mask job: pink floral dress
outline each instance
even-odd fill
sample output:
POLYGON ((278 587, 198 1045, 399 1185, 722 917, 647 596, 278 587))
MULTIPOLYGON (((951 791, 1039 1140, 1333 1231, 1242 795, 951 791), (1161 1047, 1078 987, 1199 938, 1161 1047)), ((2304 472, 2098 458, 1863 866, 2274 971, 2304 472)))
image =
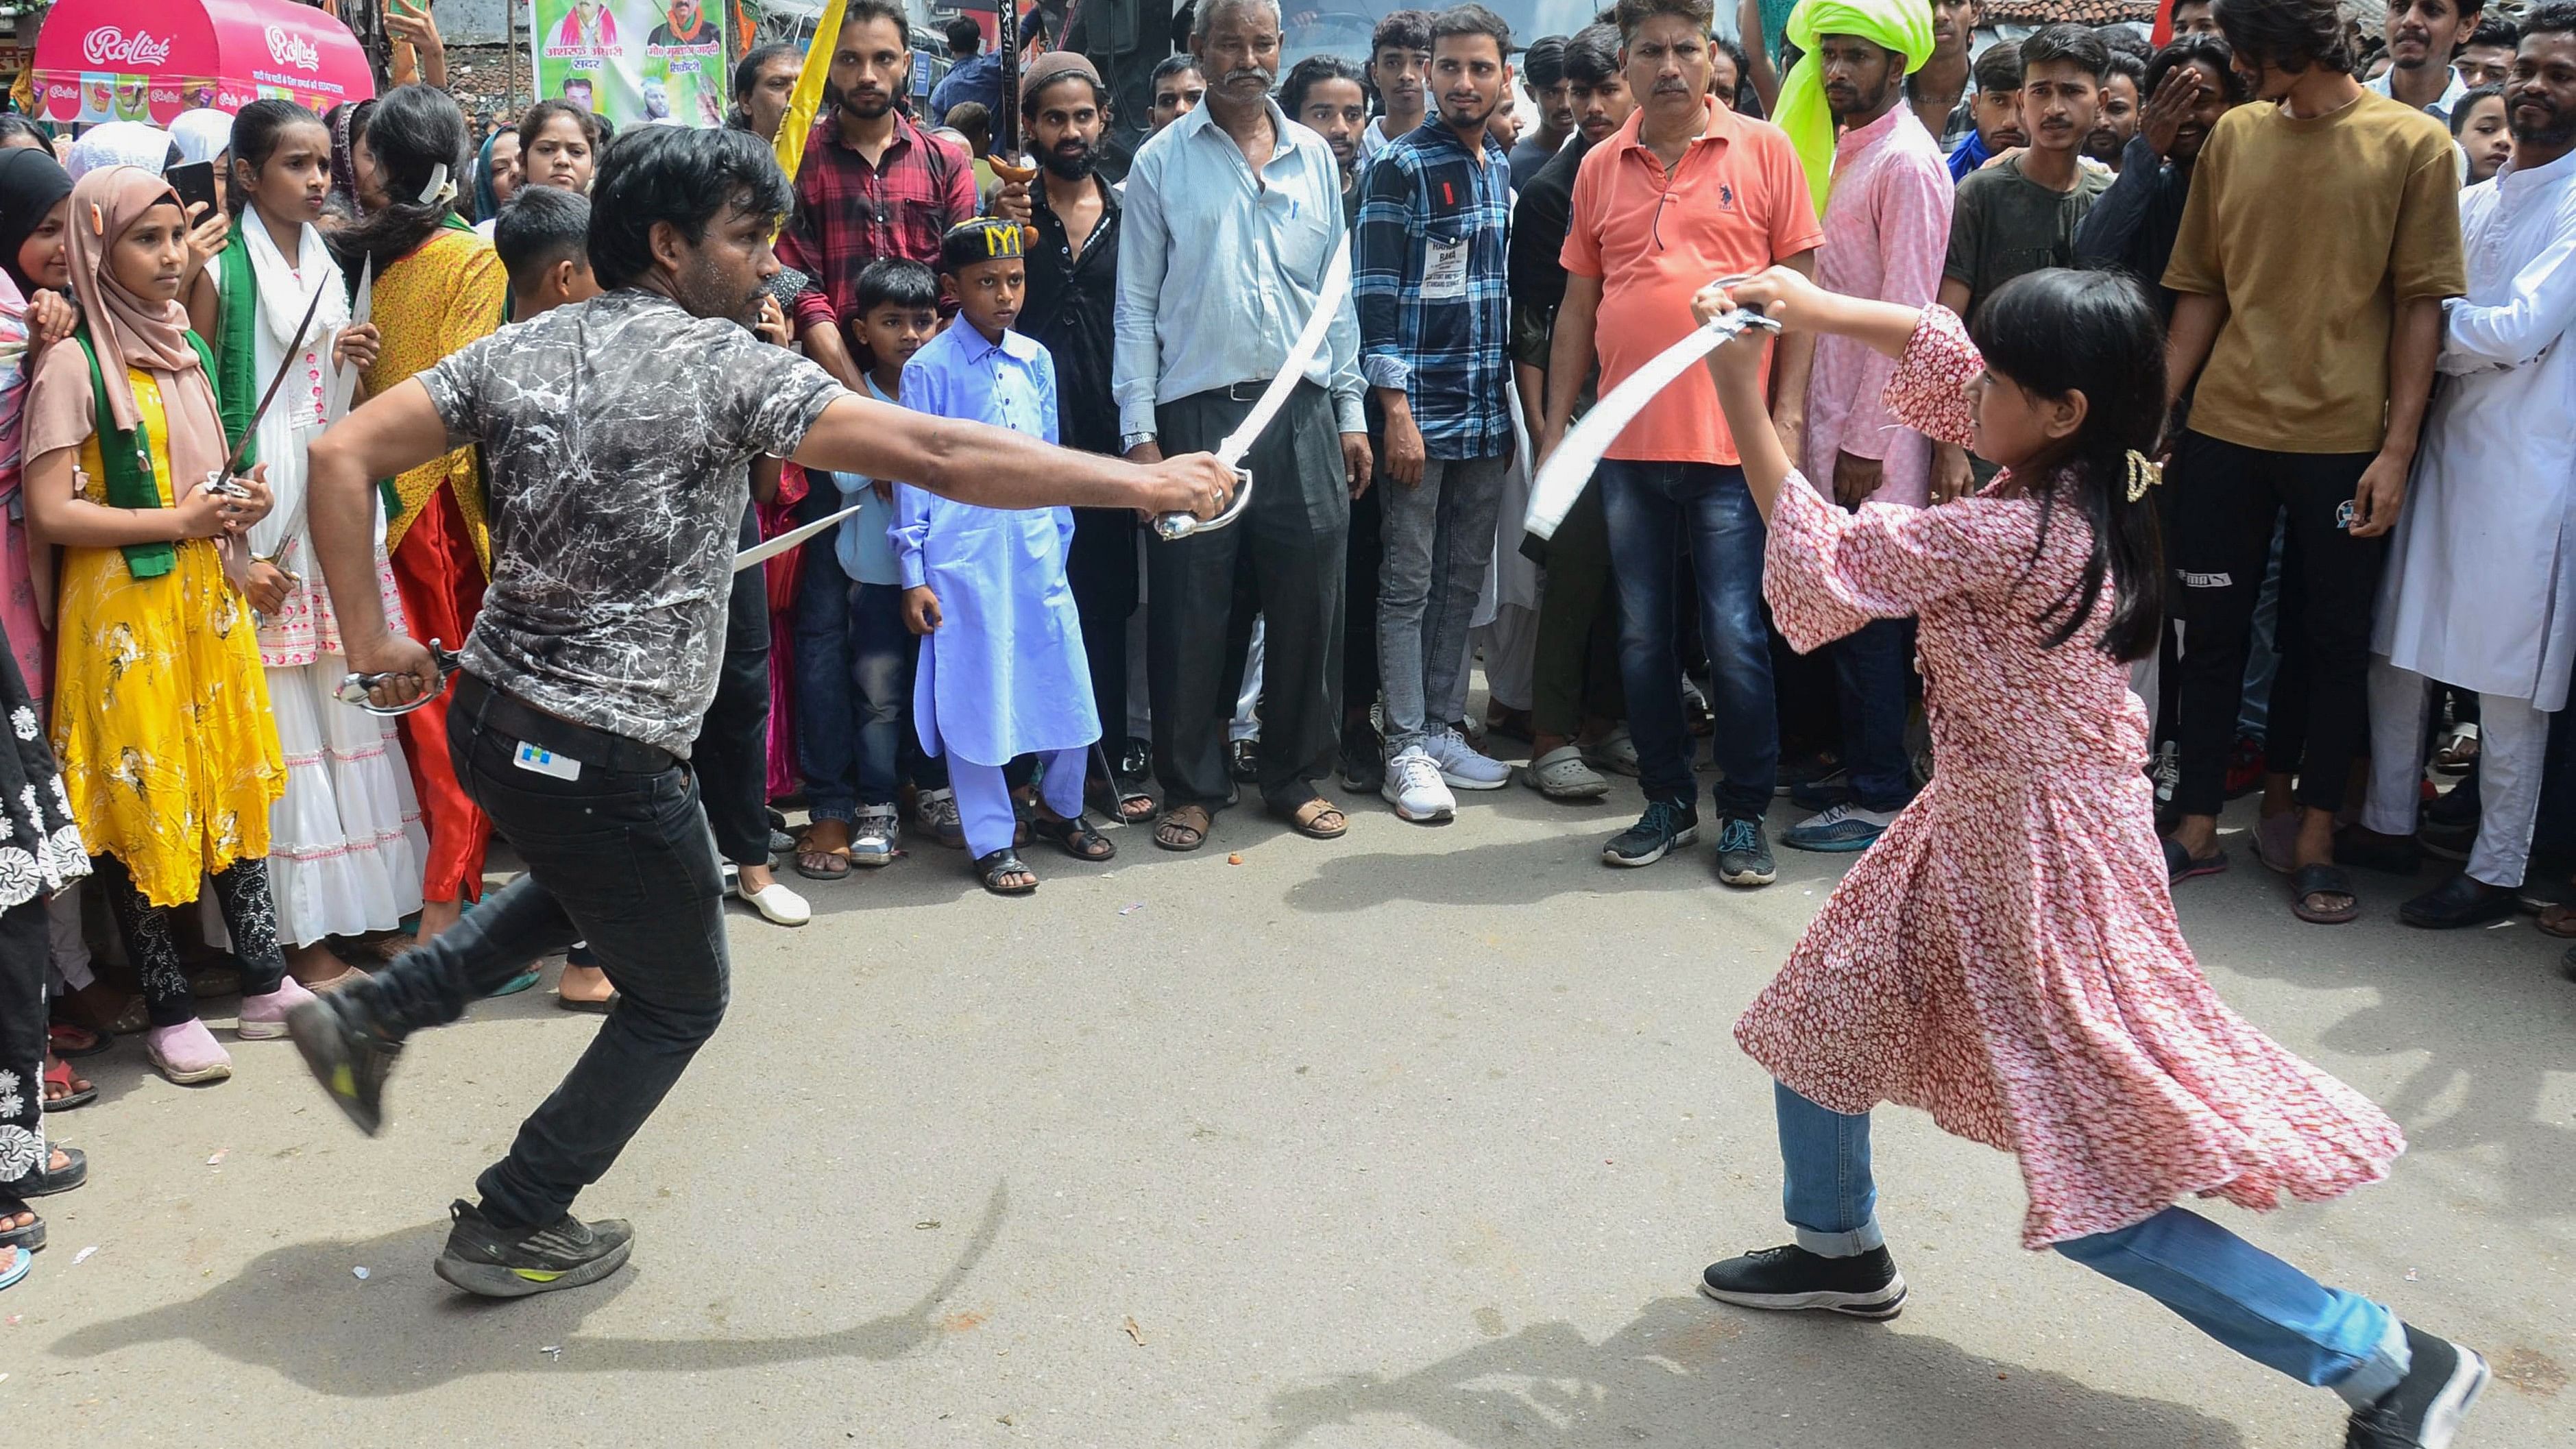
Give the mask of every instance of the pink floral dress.
MULTIPOLYGON (((1857 1115, 1884 1100, 1927 1110, 1944 1130, 2018 1155, 2029 1199, 2022 1240, 2030 1248, 2136 1224, 2187 1195, 2221 1196, 2252 1209, 2331 1198, 2383 1177, 2404 1143, 2398 1126, 2363 1096, 2281 1047, 2225 1006, 2198 969, 2173 912, 2145 775, 2146 721, 2121 665, 2090 645, 2098 623, 2052 649, 2050 608, 2076 582, 2089 546, 2087 523, 2072 507, 2054 508, 2043 541, 2038 500, 1981 496, 1924 511, 1874 503, 1848 514, 1794 479, 1780 494, 1766 549, 1765 594, 1788 641, 1810 651, 1877 618, 1916 616, 1937 776, 1852 869, 1734 1030, 1739 1045, 1789 1087, 1831 1110, 1857 1115)), ((1968 443, 1963 385, 1984 366, 1954 314, 1928 308, 1886 392, 1897 420, 1945 442, 1968 443)))

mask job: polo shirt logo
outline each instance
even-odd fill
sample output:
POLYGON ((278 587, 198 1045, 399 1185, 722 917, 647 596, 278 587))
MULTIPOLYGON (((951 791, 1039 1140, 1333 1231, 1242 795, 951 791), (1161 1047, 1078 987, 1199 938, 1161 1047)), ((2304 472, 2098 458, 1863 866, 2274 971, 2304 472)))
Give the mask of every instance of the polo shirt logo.
POLYGON ((1735 211, 1735 196, 1730 183, 1721 181, 1718 188, 1718 198, 1721 211, 1735 211))

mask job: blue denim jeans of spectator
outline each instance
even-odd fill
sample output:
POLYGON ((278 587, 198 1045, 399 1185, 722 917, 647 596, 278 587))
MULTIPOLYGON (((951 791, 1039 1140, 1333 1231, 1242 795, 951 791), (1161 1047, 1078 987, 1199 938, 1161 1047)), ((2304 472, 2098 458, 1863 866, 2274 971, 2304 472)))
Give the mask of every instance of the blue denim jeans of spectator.
POLYGON ((1380 481, 1383 555, 1378 602, 1378 650, 1385 692, 1385 741, 1389 755, 1423 742, 1429 731, 1445 728, 1464 713, 1468 687, 1468 635, 1484 574, 1491 563, 1508 457, 1468 459, 1425 458, 1419 484, 1409 487, 1390 478, 1380 481))
POLYGON ((583 939, 619 995, 597 1034, 556 1090, 523 1123, 507 1155, 477 1179, 482 1209, 498 1225, 523 1228, 550 1224, 569 1210, 580 1191, 603 1176, 720 1023, 728 1000, 729 969, 718 854, 693 774, 681 764, 646 775, 583 765, 572 780, 519 767, 512 761, 518 744, 460 699, 449 703, 450 754, 461 786, 528 868, 437 939, 348 989, 350 998, 395 1038, 455 1021, 475 1001, 526 969, 528 963, 583 939))
POLYGON ((834 536, 829 531, 805 544, 792 617, 795 675, 796 754, 812 820, 853 820, 858 796, 858 727, 853 698, 852 584, 836 558, 834 536))
POLYGON ((851 666, 848 682, 855 800, 860 806, 887 806, 893 804, 901 776, 919 644, 902 620, 902 590, 898 585, 851 583, 847 593, 848 632, 851 666))
POLYGON ((1906 749, 1906 732, 1910 711, 1914 627, 1911 619, 1882 619, 1873 621, 1831 645, 1839 689, 1843 753, 1852 799, 1864 809, 1887 813, 1901 808, 1913 794, 1911 762, 1906 749))
MULTIPOLYGON (((2328 1385, 2355 1408, 2373 1403, 2403 1378, 2410 1359, 2396 1316, 2368 1298, 2326 1286, 2194 1212, 2172 1206, 2131 1227, 2054 1243, 2059 1254, 2148 1295, 2236 1352, 2310 1385, 2328 1385)), ((1775 1112, 1784 1168, 1784 1211, 1800 1247, 1823 1256, 1854 1256, 1884 1245, 1870 1160, 1869 1116, 1833 1112, 1775 1081, 1775 1112)))
POLYGON ((1621 624, 1620 657, 1631 735, 1639 753, 1641 785, 1647 799, 1696 800, 1692 743, 1686 727, 1681 692, 1682 669, 1672 626, 1678 576, 1685 549, 1697 575, 1702 639, 1711 667, 1715 762, 1725 774, 1712 793, 1722 814, 1761 817, 1770 803, 1778 772, 1778 726, 1761 588, 1766 529, 1739 468, 1704 464, 1609 460, 1599 470, 1621 624))

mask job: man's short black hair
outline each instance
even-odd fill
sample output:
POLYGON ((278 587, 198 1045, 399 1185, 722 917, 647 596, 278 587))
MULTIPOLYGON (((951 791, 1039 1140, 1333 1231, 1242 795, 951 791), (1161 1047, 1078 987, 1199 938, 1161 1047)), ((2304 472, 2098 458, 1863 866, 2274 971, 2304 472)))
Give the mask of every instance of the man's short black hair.
POLYGON ((2348 75, 2357 69, 2350 31, 2338 0, 2215 0, 2211 14, 2234 53, 2259 66, 2267 64, 2289 74, 2300 74, 2316 64, 2348 75))
POLYGON ((2000 39, 1978 54, 1972 66, 1973 85, 1977 91, 2017 91, 2020 87, 2023 65, 2020 42, 2000 39))
POLYGON ((1204 73, 1195 55, 1183 52, 1168 56, 1154 68, 1149 78, 1149 92, 1159 89, 1164 81, 1184 73, 1204 73))
POLYGON ((910 45, 910 29, 908 16, 902 7, 893 0, 848 0, 840 28, 844 32, 854 25, 879 20, 892 22, 907 51, 910 45))
POLYGON ((2095 33, 2115 59, 2124 54, 2134 58, 2142 69, 2155 52, 2151 42, 2126 25, 2106 25, 2095 28, 2095 33))
POLYGON ((2101 78, 2104 85, 2113 77, 2125 77, 2141 89, 2143 98, 2143 78, 2151 52, 2140 54, 2118 46, 2106 45, 2107 63, 2101 78))
POLYGON ((2035 65, 2053 62, 2072 63, 2100 82, 2109 66, 2109 52, 2100 37, 2088 27, 2071 23, 2055 23, 2040 28, 2022 40, 2020 52, 2021 73, 2024 79, 2035 65))
POLYGON ((892 305, 909 310, 935 310, 941 295, 937 278, 930 266, 910 259, 881 257, 865 265, 853 282, 851 310, 845 320, 857 323, 880 306, 892 305))
POLYGON ((2150 62, 2140 87, 2142 101, 2153 94, 2171 71, 2182 65, 2201 64, 2215 71, 2230 105, 2243 104, 2251 97, 2246 81, 2232 66, 2230 52, 2225 41, 2216 35, 2178 35, 2159 51, 2150 62))
POLYGON ((1297 119, 1313 87, 1328 80, 1347 80, 1358 86, 1365 98, 1367 86, 1364 74, 1358 65, 1344 57, 1326 51, 1305 56, 1291 67, 1279 86, 1278 97, 1282 110, 1293 120, 1297 119))
POLYGON ((2459 46, 2463 50, 2475 46, 2501 47, 2508 50, 2516 49, 2524 29, 2517 26, 2514 20, 2495 10, 2481 12, 2481 19, 2459 46))
POLYGON ((970 17, 960 15, 950 19, 942 29, 952 57, 961 60, 976 55, 982 47, 982 32, 979 24, 970 17))
POLYGON ((652 270, 651 230, 656 223, 669 223, 692 245, 704 242, 709 226, 728 213, 784 220, 792 202, 793 190, 776 161, 773 147, 751 133, 722 128, 644 126, 633 128, 613 141, 600 158, 592 186, 593 222, 589 232, 588 255, 599 284, 608 290, 631 285, 652 270))
POLYGON ((580 193, 549 186, 523 186, 501 210, 494 226, 493 243, 513 293, 526 293, 561 260, 577 259, 588 265, 586 247, 591 215, 590 201, 580 193))
POLYGON ((1501 56, 1508 58, 1512 50, 1510 26, 1490 9, 1472 0, 1465 0, 1439 12, 1434 16, 1431 28, 1431 39, 1435 46, 1438 39, 1471 36, 1485 36, 1493 39, 1501 56))
POLYGON ((1615 22, 1625 43, 1648 20, 1665 15, 1679 16, 1691 22, 1696 31, 1706 37, 1712 31, 1714 8, 1710 0, 1618 0, 1615 10, 1615 22))
POLYGON ((1430 51, 1433 19, 1431 12, 1418 9, 1400 9, 1387 14, 1374 28, 1370 44, 1370 58, 1372 63, 1380 52, 1389 48, 1426 52, 1430 51))
POLYGON ((1523 53, 1519 68, 1523 79, 1533 92, 1548 90, 1564 81, 1563 61, 1568 38, 1561 35, 1547 35, 1532 41, 1523 53))
POLYGON ((1588 89, 1601 85, 1620 74, 1620 35, 1615 25, 1598 23, 1584 27, 1566 41, 1563 66, 1565 77, 1575 85, 1588 89))
MULTIPOLYGON (((2521 39, 2537 34, 2557 34, 2576 33, 2576 4, 2568 0, 2545 0, 2524 10, 2519 26, 2511 38, 2501 43, 2517 47, 2521 39)), ((2486 27, 2482 22, 2478 35, 2483 35, 2486 27)))

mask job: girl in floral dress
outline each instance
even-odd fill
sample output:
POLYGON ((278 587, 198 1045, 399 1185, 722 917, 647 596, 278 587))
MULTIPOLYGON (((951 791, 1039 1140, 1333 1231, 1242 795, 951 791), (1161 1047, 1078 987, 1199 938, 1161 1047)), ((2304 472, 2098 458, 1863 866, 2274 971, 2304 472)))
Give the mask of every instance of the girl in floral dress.
POLYGON ((1696 300, 1702 319, 1733 306, 1764 308, 1788 329, 1853 336, 1900 361, 1886 399, 1900 421, 2006 467, 1981 495, 1935 509, 1837 508, 1793 470, 1767 420, 1758 341, 1723 345, 1709 362, 1752 491, 1769 523, 1764 592, 1788 641, 1810 651, 1877 618, 1916 617, 1936 777, 1847 876, 1734 1031, 1739 1044, 1773 1074, 1792 1243, 1710 1265, 1702 1289, 1730 1304, 1892 1318, 1907 1294, 1874 1215, 1867 1112, 1882 1100, 1923 1108, 1946 1130, 2018 1155, 2028 1194, 2023 1244, 2059 1253, 2153 1296, 2223 1343, 2307 1383, 2331 1386, 2352 1407, 2348 1446, 2444 1445, 2488 1373, 2479 1355, 2401 1322, 2379 1303, 2319 1283, 2174 1201, 2213 1195, 2252 1209, 2332 1198, 2383 1177, 2404 1143, 2396 1125, 2362 1096, 2279 1046, 2225 1007, 2197 968, 2175 920, 2153 820, 2143 710, 2128 690, 2125 662, 2153 651, 2160 623, 2162 566, 2148 490, 2164 395, 2162 332, 2141 289, 2118 274, 2048 270, 2015 281, 1981 307, 1973 345, 1955 315, 1840 297, 1780 268, 1696 300))
POLYGON ((70 282, 81 304, 82 331, 40 357, 26 406, 23 447, 27 514, 36 543, 62 546, 52 738, 75 820, 146 992, 150 1059, 175 1082, 210 1082, 230 1075, 230 1059, 199 1021, 170 930, 169 908, 193 902, 210 874, 243 976, 239 1034, 246 1039, 283 1037, 286 1011, 311 997, 284 973, 266 872, 270 811, 285 776, 249 610, 227 576, 224 552, 267 512, 267 490, 255 478, 224 494, 203 486, 226 460, 225 437, 201 348, 176 300, 187 259, 186 226, 175 191, 148 170, 112 166, 86 175, 70 193, 70 282))

